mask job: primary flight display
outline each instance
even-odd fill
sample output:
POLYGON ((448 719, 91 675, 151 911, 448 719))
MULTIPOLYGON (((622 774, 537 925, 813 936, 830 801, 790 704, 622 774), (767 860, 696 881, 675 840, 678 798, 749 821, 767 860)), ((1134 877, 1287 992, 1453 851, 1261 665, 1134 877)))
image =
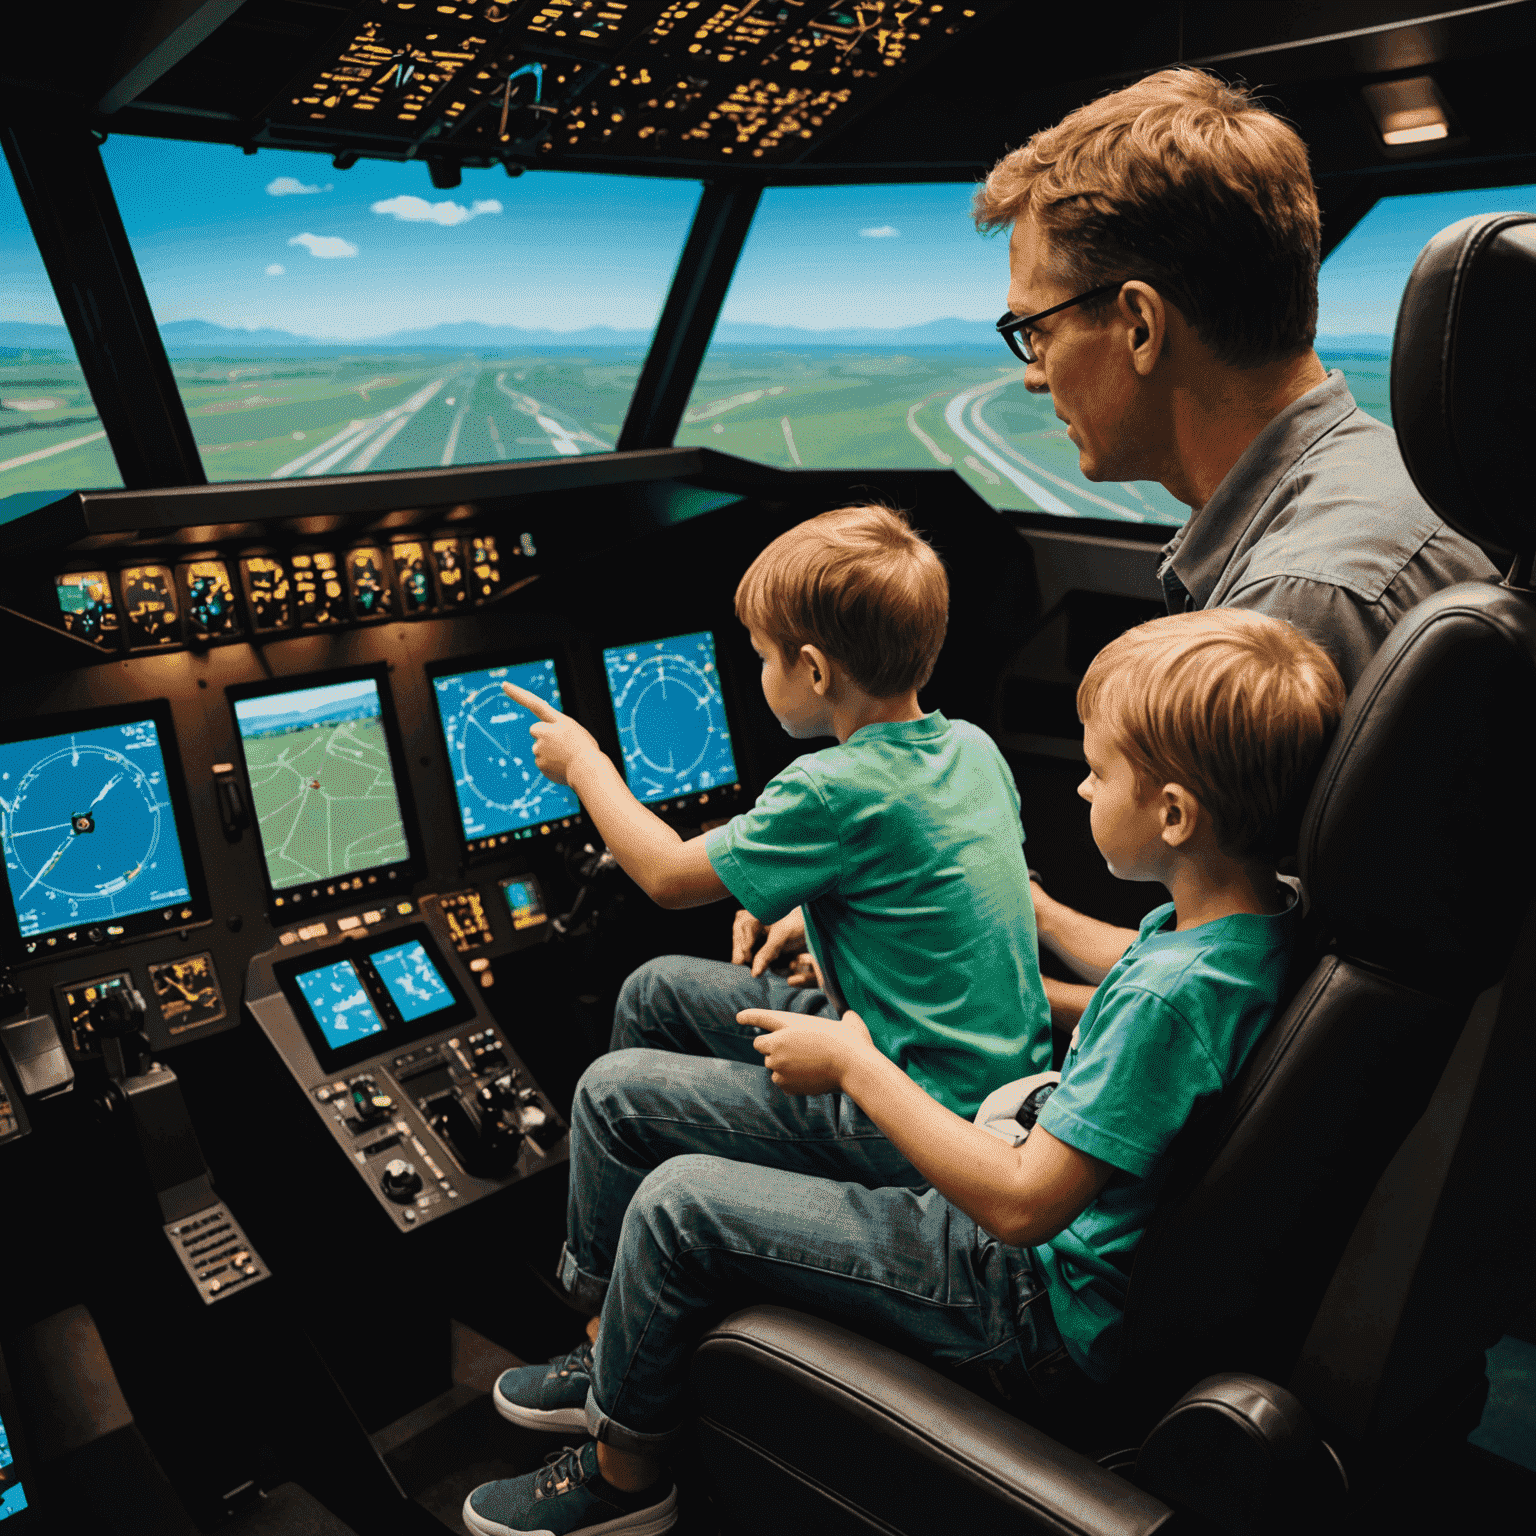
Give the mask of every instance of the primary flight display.
POLYGON ((367 678, 278 691, 235 700, 234 707, 251 789, 254 812, 271 888, 276 892, 406 861, 410 853, 384 721, 378 681, 367 678))
POLYGON ((155 719, 141 719, 127 724, 0 742, 0 812, 7 880, 17 926, 23 938, 77 926, 101 925, 115 937, 124 931, 119 921, 191 900, 191 891, 167 784, 165 760, 155 719))
POLYGON ((625 775, 630 789, 640 801, 649 803, 736 782, 737 773, 732 742, 720 688, 713 633, 705 631, 604 650, 604 666, 620 739, 625 775))
POLYGON ((552 658, 434 676, 434 695, 448 751, 463 834, 471 849, 488 846, 490 840, 531 829, 581 812, 575 792, 546 778, 535 766, 530 728, 534 717, 506 696, 501 687, 506 681, 532 692, 559 710, 563 705, 552 658))

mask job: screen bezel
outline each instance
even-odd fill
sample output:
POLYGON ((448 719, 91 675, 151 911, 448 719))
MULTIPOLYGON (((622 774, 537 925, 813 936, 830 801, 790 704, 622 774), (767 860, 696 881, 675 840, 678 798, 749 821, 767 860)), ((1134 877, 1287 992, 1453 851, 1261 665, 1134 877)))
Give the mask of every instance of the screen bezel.
POLYGON ((409 769, 388 678, 388 663, 373 664, 291 675, 231 686, 225 690, 250 809, 251 829, 256 842, 269 911, 286 921, 333 906, 359 903, 409 891, 425 871, 425 858, 411 790, 409 769), (255 808, 245 744, 234 705, 244 700, 363 680, 375 682, 380 700, 380 715, 391 764, 407 848, 407 859, 330 876, 312 884, 302 882, 279 888, 273 886, 255 808))
POLYGON ((475 1006, 426 925, 417 923, 364 936, 357 936, 275 963, 273 973, 322 1069, 339 1069, 378 1055, 389 1055, 421 1038, 469 1022, 477 1016, 475 1006), (372 964, 356 970, 373 1006, 386 1027, 339 1048, 331 1046, 298 983, 298 976, 345 961, 355 961, 414 941, 421 943, 453 998, 453 1006, 413 1021, 405 1020, 372 964))
POLYGON ((597 650, 596 662, 601 679, 609 726, 618 755, 616 763, 626 786, 639 802, 654 813, 666 814, 705 804, 700 797, 743 793, 745 788, 741 762, 741 734, 737 713, 731 702, 720 632, 714 625, 706 624, 667 636, 652 636, 645 640, 601 638, 597 650), (696 633, 709 633, 714 645, 716 673, 721 706, 725 714, 735 768, 735 778, 729 782, 648 801, 642 800, 630 784, 622 747, 622 735, 607 669, 606 652, 636 646, 654 645, 659 640, 669 640, 696 633))
POLYGON ((538 839, 540 827, 569 832, 589 827, 589 820, 578 798, 577 809, 566 815, 514 829, 532 836, 514 836, 512 831, 471 839, 465 834, 449 741, 437 697, 436 680, 444 676, 456 676, 502 666, 515 667, 538 661, 553 660, 564 713, 586 725, 580 714, 571 707, 573 699, 568 661, 564 647, 547 643, 502 650, 430 663, 423 669, 431 697, 432 710, 455 811, 455 824, 465 862, 478 862, 506 857, 521 845, 538 839))
POLYGON ((139 702, 28 718, 0 724, 0 744, 62 736, 149 720, 155 724, 164 769, 165 785, 190 896, 165 908, 156 907, 128 917, 79 922, 28 936, 22 934, 7 872, 0 875, 6 887, 6 900, 0 904, 0 946, 13 963, 24 964, 141 939, 153 933, 172 933, 210 922, 212 915, 170 701, 159 698, 139 702), (123 927, 123 933, 92 940, 87 934, 110 925, 123 927), (191 917, 179 917, 179 911, 190 909, 191 917), (174 915, 169 920, 162 914, 168 910, 174 915))

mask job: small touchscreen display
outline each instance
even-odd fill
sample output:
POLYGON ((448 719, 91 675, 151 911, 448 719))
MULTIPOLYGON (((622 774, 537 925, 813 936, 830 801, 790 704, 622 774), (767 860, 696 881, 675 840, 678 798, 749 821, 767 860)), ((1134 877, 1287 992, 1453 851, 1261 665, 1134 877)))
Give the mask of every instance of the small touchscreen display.
POLYGON ((4 1419, 0 1417, 0 1522, 19 1514, 29 1506, 22 1483, 16 1478, 14 1460, 4 1419))
POLYGON ((341 961, 299 974, 296 981, 310 1007, 323 1036, 333 1049, 344 1047, 364 1037, 382 1032, 385 1026, 369 998, 356 968, 351 961, 341 961))
POLYGON ((404 1020, 413 1021, 450 1007, 454 1002, 448 986, 419 941, 413 941, 393 948, 376 952, 371 958, 376 971, 404 1020))

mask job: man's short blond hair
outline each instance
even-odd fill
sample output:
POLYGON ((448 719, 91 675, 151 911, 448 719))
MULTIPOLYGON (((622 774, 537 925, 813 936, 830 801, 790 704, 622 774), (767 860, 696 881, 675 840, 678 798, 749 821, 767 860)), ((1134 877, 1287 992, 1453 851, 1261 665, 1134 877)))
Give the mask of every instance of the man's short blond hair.
POLYGON ((948 611, 948 580, 940 557, 900 514, 882 506, 864 505, 830 511, 793 527, 762 550, 744 575, 735 594, 735 612, 742 623, 777 645, 787 666, 803 645, 814 645, 844 668, 859 687, 876 698, 889 698, 926 685, 946 635, 948 611))
POLYGON ((1077 705, 1082 720, 1100 720, 1132 767, 1143 795, 1174 781, 1189 791, 1213 820, 1218 846, 1231 857, 1276 863, 1295 851, 1302 817, 1320 762, 1337 726, 1346 696, 1340 674, 1325 650, 1287 623, 1263 614, 1230 607, 1162 617, 1126 631, 1097 654, 1078 688, 1077 705))
POLYGON ((1052 277, 1076 293, 1132 278, 1144 280, 1177 308, 1221 363, 1251 368, 1293 357, 1314 344, 1321 223, 1305 145, 1293 129, 1248 94, 1199 69, 1167 69, 1086 104, 999 161, 975 196, 974 217, 983 229, 1003 228, 1032 215, 1049 241, 1052 277))

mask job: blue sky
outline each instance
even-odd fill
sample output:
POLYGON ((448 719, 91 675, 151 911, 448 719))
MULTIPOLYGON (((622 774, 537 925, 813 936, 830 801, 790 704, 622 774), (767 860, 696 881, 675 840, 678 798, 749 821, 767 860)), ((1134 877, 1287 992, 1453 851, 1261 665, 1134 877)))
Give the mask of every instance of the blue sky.
MULTIPOLYGON (((659 312, 700 191, 697 182, 537 172, 512 180, 499 171, 465 171, 461 187, 445 193, 431 188, 425 166, 367 162, 338 173, 323 156, 267 151, 247 157, 234 148, 119 136, 102 151, 158 320, 195 319, 350 340, 461 319, 565 331, 597 324, 648 330, 659 312)), ((917 324, 946 317, 991 321, 1006 307, 1007 241, 978 235, 968 219, 970 184, 771 189, 764 196, 724 308, 724 319, 819 328, 917 324)), ((1321 333, 1390 332, 1403 283, 1421 245, 1440 227, 1470 214, 1505 208, 1536 211, 1536 187, 1392 199, 1377 206, 1325 264, 1321 289, 1321 333)), ((60 320, 8 176, 0 176, 0 320, 60 320)))

